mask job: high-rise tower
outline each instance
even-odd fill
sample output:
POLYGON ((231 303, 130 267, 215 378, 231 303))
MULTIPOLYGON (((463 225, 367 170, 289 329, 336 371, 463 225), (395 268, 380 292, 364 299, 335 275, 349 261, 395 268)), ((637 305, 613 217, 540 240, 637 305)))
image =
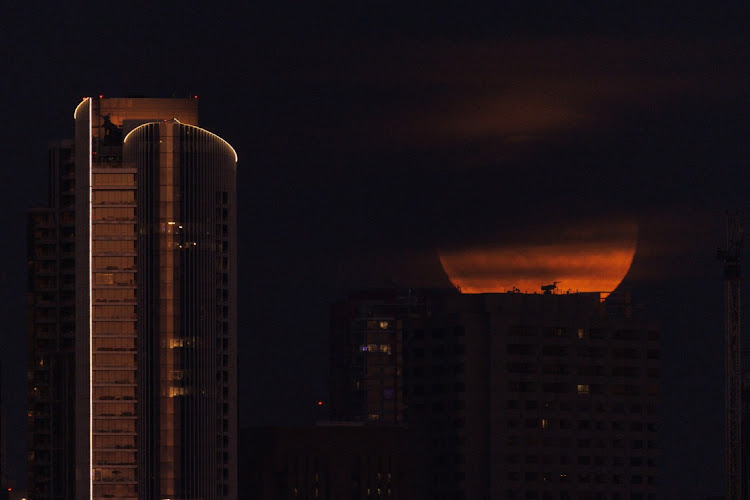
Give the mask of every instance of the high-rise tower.
MULTIPOLYGON (((76 498, 155 498, 216 499, 236 498, 236 334, 235 195, 236 154, 227 142, 198 126, 197 99, 85 98, 75 110, 75 190, 74 311, 74 395, 75 461, 74 484, 76 498)), ((31 477, 31 487, 42 476, 31 477)))
POLYGON ((28 331, 28 425, 27 429, 28 449, 28 485, 29 497, 37 499, 72 499, 74 492, 74 332, 74 155, 73 140, 55 141, 49 146, 49 206, 32 208, 27 215, 28 291, 27 295, 28 331))
POLYGON ((407 293, 402 293, 394 289, 377 289, 351 293, 347 299, 333 303, 331 307, 331 351, 330 384, 331 391, 330 416, 334 421, 350 421, 374 424, 402 424, 404 416, 402 358, 402 334, 403 320, 417 307, 416 298, 407 293))
POLYGON ((397 400, 401 421, 408 425, 411 446, 419 450, 421 472, 426 476, 420 490, 425 498, 580 499, 656 499, 657 488, 659 369, 659 335, 654 325, 632 316, 629 296, 613 293, 603 302, 599 293, 552 294, 460 294, 453 290, 412 290, 358 292, 332 308, 332 377, 332 413, 335 418, 365 422, 380 421, 366 416, 392 407, 397 400), (386 385, 393 373, 402 374, 397 385, 386 385), (393 345, 399 346, 399 359, 394 359, 393 345), (394 387, 403 393, 394 396, 394 387))

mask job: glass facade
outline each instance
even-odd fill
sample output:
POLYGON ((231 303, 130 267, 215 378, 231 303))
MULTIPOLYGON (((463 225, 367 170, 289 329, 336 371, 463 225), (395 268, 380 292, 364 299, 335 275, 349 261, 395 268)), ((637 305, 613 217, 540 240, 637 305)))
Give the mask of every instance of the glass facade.
POLYGON ((234 421, 233 387, 229 373, 233 373, 234 327, 230 312, 233 308, 234 292, 230 249, 233 245, 235 155, 231 147, 218 137, 197 127, 172 121, 145 124, 133 130, 127 137, 125 155, 127 162, 136 166, 139 173, 138 255, 146 256, 138 262, 139 288, 138 316, 141 410, 141 448, 155 451, 146 456, 140 484, 148 497, 158 494, 183 498, 231 498, 230 477, 234 461, 229 443, 234 421))
POLYGON ((236 498, 236 455, 230 437, 236 430, 236 384, 233 252, 236 155, 224 140, 190 123, 197 123, 197 106, 193 99, 86 99, 76 110, 76 203, 76 436, 76 498, 171 498, 236 498))
POLYGON ((122 164, 120 119, 99 100, 90 100, 84 111, 90 110, 88 128, 90 135, 90 152, 87 178, 88 198, 88 281, 86 293, 88 297, 88 321, 80 325, 88 327, 89 392, 90 460, 91 497, 96 497, 138 498, 137 478, 138 454, 136 424, 138 401, 136 395, 137 379, 136 278, 136 170, 122 164))

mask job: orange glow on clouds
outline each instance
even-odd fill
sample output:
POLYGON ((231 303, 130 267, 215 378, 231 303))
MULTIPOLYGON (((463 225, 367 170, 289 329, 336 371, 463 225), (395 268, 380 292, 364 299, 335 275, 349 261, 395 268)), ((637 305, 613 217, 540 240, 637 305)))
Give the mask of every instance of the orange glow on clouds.
POLYGON ((616 235, 608 234, 598 235, 590 230, 586 232, 589 241, 572 241, 568 239, 555 243, 487 246, 450 250, 440 250, 439 255, 443 267, 451 282, 459 287, 463 293, 493 293, 510 291, 515 287, 522 292, 541 293, 541 286, 558 281, 557 287, 560 292, 611 292, 618 286, 629 270, 637 247, 637 224, 625 224, 618 227, 622 232, 616 235))

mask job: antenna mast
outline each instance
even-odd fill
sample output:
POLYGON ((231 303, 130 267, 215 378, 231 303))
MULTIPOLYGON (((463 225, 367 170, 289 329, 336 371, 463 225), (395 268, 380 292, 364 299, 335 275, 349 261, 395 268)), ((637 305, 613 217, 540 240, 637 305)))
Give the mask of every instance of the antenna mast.
POLYGON ((725 402, 726 419, 727 500, 741 500, 741 381, 740 330, 740 311, 742 231, 737 212, 727 212, 727 237, 726 250, 719 250, 719 260, 723 261, 725 297, 725 402))

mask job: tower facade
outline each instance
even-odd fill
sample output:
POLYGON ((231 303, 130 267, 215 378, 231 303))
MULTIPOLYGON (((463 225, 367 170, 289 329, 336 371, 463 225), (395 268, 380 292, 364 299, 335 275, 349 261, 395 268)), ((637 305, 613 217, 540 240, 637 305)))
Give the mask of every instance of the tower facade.
POLYGON ((421 489, 428 498, 589 499, 657 498, 659 364, 658 331, 647 322, 631 317, 629 298, 612 294, 603 302, 598 293, 554 294, 461 294, 453 290, 410 290, 352 294, 346 318, 351 322, 392 322, 399 327, 370 341, 361 335, 362 328, 341 329, 342 307, 334 305, 332 319, 332 377, 332 406, 334 417, 356 420, 388 402, 379 370, 386 355, 378 346, 389 342, 400 347, 400 359, 391 361, 403 384, 398 398, 403 418, 411 433, 410 444, 419 449, 425 480, 421 489), (352 390, 368 379, 376 390, 352 390), (409 296, 408 308, 395 298, 409 296), (382 306, 392 305, 386 316, 382 306), (401 338, 390 341, 387 333, 401 338))
POLYGON ((553 294, 509 294, 433 294, 425 299, 424 314, 404 323, 404 383, 408 425, 426 431, 426 468, 433 476, 428 480, 436 498, 555 498, 564 499, 657 498, 659 354, 658 331, 646 322, 630 317, 629 299, 612 295, 601 303, 599 293, 553 294))
POLYGON ((74 449, 75 443, 74 420, 74 274, 75 270, 74 215, 74 146, 72 140, 52 142, 49 147, 49 165, 48 206, 31 209, 27 214, 27 256, 28 274, 27 297, 28 363, 28 410, 27 433, 28 455, 28 489, 30 497, 41 499, 61 499, 72 498, 74 493, 74 449))
MULTIPOLYGON (((74 429, 75 440, 70 442, 72 490, 62 498, 151 498, 213 499, 236 498, 236 268, 235 261, 236 153, 226 141, 198 127, 197 99, 85 98, 75 110, 73 215, 74 227, 70 312, 73 316, 73 341, 69 354, 74 382, 71 389, 72 415, 57 417, 74 429)), ((34 345, 31 364, 38 362, 34 345)), ((32 487, 41 476, 31 477, 32 487)))
POLYGON ((227 143, 208 131, 174 120, 142 124, 127 135, 124 148, 125 163, 135 167, 138 173, 137 205, 139 234, 137 248, 138 384, 137 399, 143 402, 139 405, 138 448, 147 451, 141 460, 138 478, 141 498, 236 498, 236 354, 235 314, 236 308, 235 257, 235 152, 227 143))
POLYGON ((403 422, 405 406, 402 396, 403 391, 402 356, 402 333, 403 321, 417 305, 414 297, 406 293, 401 293, 393 289, 377 289, 351 293, 347 299, 333 303, 331 307, 331 355, 330 372, 331 418, 335 421, 364 422, 374 424, 398 424, 403 422))

